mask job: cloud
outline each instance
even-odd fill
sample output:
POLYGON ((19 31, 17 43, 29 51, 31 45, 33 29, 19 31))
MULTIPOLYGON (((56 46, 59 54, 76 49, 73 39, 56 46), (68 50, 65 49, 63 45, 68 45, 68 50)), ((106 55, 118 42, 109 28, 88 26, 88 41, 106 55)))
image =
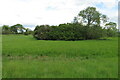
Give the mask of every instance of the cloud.
POLYGON ((49 0, 0 0, 0 11, 1 9, 0 18, 0 24, 2 25, 6 24, 7 25, 13 25, 19 23, 25 25, 37 25, 46 24, 53 25, 57 25, 61 23, 64 23, 71 22, 75 16, 79 13, 79 11, 84 9, 89 6, 92 6, 97 7, 98 11, 107 15, 108 15, 109 18, 110 16, 110 20, 114 20, 117 16, 117 8, 118 0, 85 0, 51 0, 53 1, 49 0))

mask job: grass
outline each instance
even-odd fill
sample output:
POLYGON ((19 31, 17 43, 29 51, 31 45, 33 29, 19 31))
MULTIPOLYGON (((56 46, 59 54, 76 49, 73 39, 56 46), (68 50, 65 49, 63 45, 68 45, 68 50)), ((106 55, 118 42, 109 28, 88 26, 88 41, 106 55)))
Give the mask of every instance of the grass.
POLYGON ((48 41, 42 40, 36 40, 30 35, 31 36, 17 35, 3 35, 3 48, 2 46, 3 53, 2 51, 3 59, 3 78, 117 78, 118 76, 118 38, 110 38, 107 40, 91 40, 71 41, 52 41, 46 40, 48 41))
MULTIPOLYGON (((2 45, 0 45, 0 79, 2 79, 2 45)), ((2 44, 2 35, 0 35, 0 44, 2 44)), ((0 31, 1 33, 1 29, 0 31)))

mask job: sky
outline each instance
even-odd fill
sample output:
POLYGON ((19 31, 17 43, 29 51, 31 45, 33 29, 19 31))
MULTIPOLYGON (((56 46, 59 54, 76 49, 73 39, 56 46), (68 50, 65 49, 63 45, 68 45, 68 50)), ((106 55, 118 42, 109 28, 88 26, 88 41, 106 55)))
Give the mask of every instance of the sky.
POLYGON ((33 30, 34 29, 36 25, 41 25, 45 24, 52 25, 59 25, 59 24, 72 22, 75 16, 77 16, 80 11, 88 7, 89 6, 96 7, 99 12, 108 16, 110 21, 118 23, 118 1, 120 0, 0 0, 0 26, 4 25, 8 25, 10 26, 16 24, 22 24, 24 27, 29 28, 33 30))

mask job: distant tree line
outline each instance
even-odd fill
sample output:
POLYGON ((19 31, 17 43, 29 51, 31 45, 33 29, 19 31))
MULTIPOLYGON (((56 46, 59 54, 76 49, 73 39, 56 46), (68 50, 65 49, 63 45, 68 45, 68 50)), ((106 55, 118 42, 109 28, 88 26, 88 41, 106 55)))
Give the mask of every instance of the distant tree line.
POLYGON ((32 33, 32 30, 29 29, 24 27, 20 24, 17 24, 12 26, 4 25, 2 27, 2 34, 22 34, 27 35, 32 33))
POLYGON ((79 13, 76 18, 75 16, 73 22, 69 23, 60 24, 57 26, 41 25, 37 25, 34 30, 34 31, 31 30, 27 28, 23 27, 24 26, 20 24, 16 24, 12 26, 4 25, 2 27, 2 34, 22 34, 26 35, 33 34, 34 37, 39 40, 77 40, 86 39, 84 40, 91 39, 98 39, 102 38, 118 36, 118 32, 120 37, 120 33, 116 27, 117 27, 116 23, 112 22, 108 22, 108 18, 107 16, 102 14, 97 11, 95 7, 89 7, 85 9, 79 12, 79 13), (101 24, 104 24, 104 27, 101 26, 101 24))
POLYGON ((95 7, 89 7, 84 10, 80 11, 78 15, 74 19, 72 23, 61 24, 58 26, 41 25, 37 25, 34 31, 34 32, 33 36, 37 39, 42 40, 77 40, 86 39, 84 40, 91 39, 98 39, 102 38, 111 37, 117 36, 118 30, 116 27, 117 26, 116 23, 112 22, 107 22, 108 18, 107 16, 102 14, 97 11, 95 7), (104 26, 106 27, 101 27, 101 24, 105 24, 104 26))

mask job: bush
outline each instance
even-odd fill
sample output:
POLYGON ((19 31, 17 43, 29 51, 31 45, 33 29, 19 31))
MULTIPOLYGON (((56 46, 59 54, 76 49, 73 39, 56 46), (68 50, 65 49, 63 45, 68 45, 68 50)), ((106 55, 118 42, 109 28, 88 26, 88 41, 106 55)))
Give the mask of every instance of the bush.
POLYGON ((47 25, 40 25, 42 26, 37 26, 34 31, 34 37, 41 40, 47 40, 49 38, 48 33, 50 31, 50 27, 47 25))
POLYGON ((83 24, 77 23, 68 23, 66 24, 61 24, 58 26, 54 26, 44 25, 36 26, 36 28, 35 28, 33 36, 37 39, 42 40, 76 40, 87 39, 85 40, 90 39, 100 39, 102 37, 107 37, 107 32, 105 31, 108 31, 104 28, 103 30, 102 27, 95 25, 89 26, 91 27, 85 26, 81 25, 83 24))

